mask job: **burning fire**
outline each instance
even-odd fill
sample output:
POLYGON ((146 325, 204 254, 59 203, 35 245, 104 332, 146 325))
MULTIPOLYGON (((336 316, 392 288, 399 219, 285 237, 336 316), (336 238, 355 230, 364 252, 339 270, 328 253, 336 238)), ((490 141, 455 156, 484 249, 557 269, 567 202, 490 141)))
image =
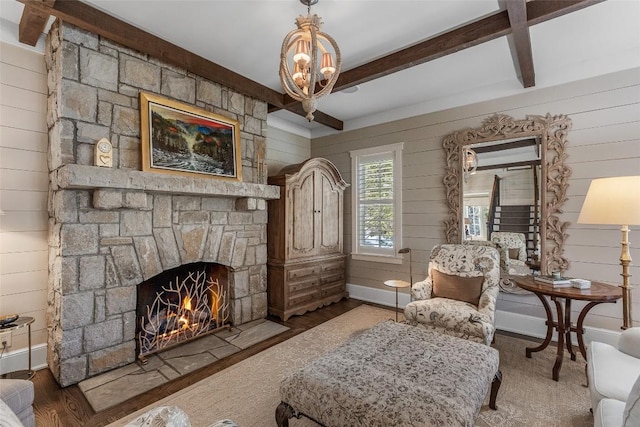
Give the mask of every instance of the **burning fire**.
MULTIPOLYGON (((181 323, 181 330, 185 330, 190 328, 190 322, 184 315, 179 318, 178 322, 179 326, 181 323)), ((185 312, 186 311, 192 312, 191 298, 187 296, 183 299, 182 308, 185 312)))
POLYGON ((226 300, 226 294, 217 280, 205 277, 204 273, 191 274, 182 281, 176 280, 176 284, 158 293, 152 304, 147 306, 147 316, 143 320, 141 331, 139 335, 140 345, 140 354, 148 354, 186 340, 191 339, 220 327, 228 317, 228 304, 226 300), (167 297, 164 292, 170 293, 174 297, 167 297), (224 310, 224 315, 221 315, 220 310, 224 310))

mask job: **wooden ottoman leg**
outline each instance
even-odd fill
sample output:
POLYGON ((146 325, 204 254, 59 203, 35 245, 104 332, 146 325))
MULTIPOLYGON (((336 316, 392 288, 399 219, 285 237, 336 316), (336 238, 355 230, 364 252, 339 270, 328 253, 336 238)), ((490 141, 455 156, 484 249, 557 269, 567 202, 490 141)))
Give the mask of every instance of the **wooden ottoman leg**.
POLYGON ((497 396, 499 388, 500 388, 502 379, 502 374, 500 370, 498 370, 492 382, 489 407, 494 410, 497 410, 496 401, 497 396))
POLYGON ((281 402, 276 409, 275 414, 276 422, 278 427, 289 427, 288 420, 294 416, 294 412, 292 407, 285 402, 281 402))

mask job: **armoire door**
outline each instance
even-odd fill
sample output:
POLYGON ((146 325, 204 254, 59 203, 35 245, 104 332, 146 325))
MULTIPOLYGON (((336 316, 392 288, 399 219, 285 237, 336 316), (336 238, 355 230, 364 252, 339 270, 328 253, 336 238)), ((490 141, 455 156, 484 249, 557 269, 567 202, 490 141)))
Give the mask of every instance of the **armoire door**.
POLYGON ((315 178, 315 172, 312 170, 298 178, 297 182, 291 184, 287 189, 287 219, 290 225, 287 230, 287 243, 288 259, 294 259, 316 255, 315 240, 315 216, 314 195, 316 187, 315 178))
POLYGON ((338 187, 333 177, 322 170, 316 171, 315 229, 316 231, 315 242, 318 255, 342 252, 342 241, 343 231, 342 227, 343 205, 343 190, 338 187))

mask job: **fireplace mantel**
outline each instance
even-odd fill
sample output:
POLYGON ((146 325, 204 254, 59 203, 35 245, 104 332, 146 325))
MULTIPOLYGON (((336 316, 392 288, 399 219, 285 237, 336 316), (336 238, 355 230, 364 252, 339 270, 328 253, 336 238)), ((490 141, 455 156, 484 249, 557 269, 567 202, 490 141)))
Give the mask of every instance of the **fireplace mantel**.
POLYGON ((278 199, 280 195, 280 190, 278 186, 230 181, 212 178, 196 178, 150 172, 72 164, 66 164, 51 173, 51 183, 61 189, 110 189, 133 190, 155 193, 167 193, 213 197, 235 198, 278 199))

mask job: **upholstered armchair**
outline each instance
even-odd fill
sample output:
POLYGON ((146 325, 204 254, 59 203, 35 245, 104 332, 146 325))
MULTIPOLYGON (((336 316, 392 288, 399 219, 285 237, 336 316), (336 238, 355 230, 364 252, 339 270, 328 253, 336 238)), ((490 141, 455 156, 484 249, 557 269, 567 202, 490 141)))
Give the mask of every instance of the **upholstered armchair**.
POLYGON ((490 246, 457 244, 436 245, 431 252, 428 268, 428 278, 413 285, 411 290, 413 301, 406 305, 404 312, 407 323, 489 345, 492 341, 495 330, 495 307, 499 291, 500 269, 500 258, 498 250, 490 246))
POLYGON ((526 266, 527 256, 527 247, 526 238, 523 233, 507 232, 491 232, 491 241, 497 244, 500 251, 501 267, 502 271, 507 274, 518 275, 525 275, 530 274, 530 269, 526 266))
POLYGON ((594 427, 605 427, 640 426, 640 327, 633 327, 625 330, 620 335, 617 346, 595 341, 590 342, 587 352, 587 370, 588 384, 594 415, 594 427))

